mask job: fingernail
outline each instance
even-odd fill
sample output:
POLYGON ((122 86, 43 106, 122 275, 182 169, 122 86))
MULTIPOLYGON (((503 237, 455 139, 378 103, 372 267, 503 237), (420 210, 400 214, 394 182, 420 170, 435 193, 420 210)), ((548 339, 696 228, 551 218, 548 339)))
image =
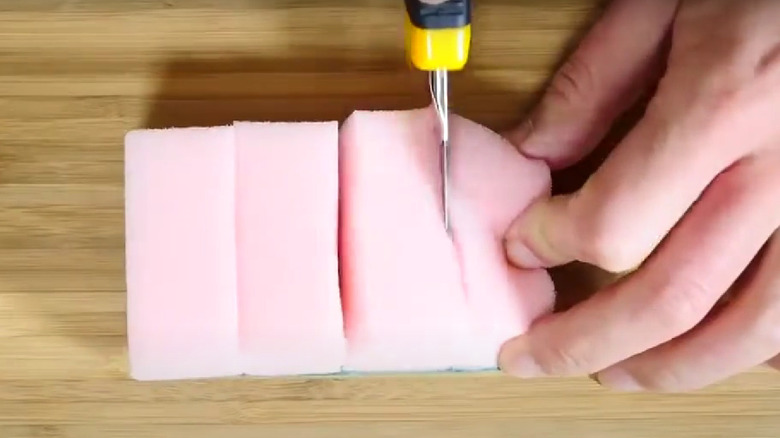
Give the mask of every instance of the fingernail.
POLYGON ((546 155, 550 147, 549 142, 545 137, 544 133, 540 131, 533 121, 535 116, 532 115, 521 125, 512 132, 508 138, 517 148, 522 154, 529 158, 535 159, 539 159, 546 155))
POLYGON ((597 374, 596 377, 597 382, 603 386, 620 391, 633 392, 642 390, 641 386, 632 375, 623 368, 616 367, 608 369, 597 374))
POLYGON ((526 378, 539 377, 544 374, 538 364, 532 356, 526 339, 522 335, 505 343, 501 350, 499 357, 499 367, 503 372, 516 377, 526 378))
POLYGON ((525 244, 521 238, 508 238, 505 245, 506 247, 507 256, 513 264, 521 268, 532 269, 543 268, 544 264, 542 260, 535 255, 525 244))
POLYGON ((537 225, 536 214, 530 207, 520 215, 510 227, 505 236, 505 248, 509 261, 521 268, 532 269, 543 268, 547 266, 544 259, 536 254, 528 243, 528 238, 537 232, 537 225))
POLYGON ((530 135, 533 129, 533 124, 530 118, 506 134, 505 137, 518 148, 522 150, 522 145, 530 135))

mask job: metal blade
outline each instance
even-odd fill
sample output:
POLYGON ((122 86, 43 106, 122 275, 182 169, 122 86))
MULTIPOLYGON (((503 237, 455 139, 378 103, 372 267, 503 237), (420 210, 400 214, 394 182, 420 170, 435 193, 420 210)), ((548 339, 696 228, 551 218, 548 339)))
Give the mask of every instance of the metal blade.
POLYGON ((449 160, 450 156, 449 139, 449 115, 448 92, 448 79, 446 70, 435 70, 430 73, 429 82, 432 98, 439 123, 441 139, 441 167, 442 189, 441 197, 443 208, 445 230, 450 233, 449 186, 449 160))

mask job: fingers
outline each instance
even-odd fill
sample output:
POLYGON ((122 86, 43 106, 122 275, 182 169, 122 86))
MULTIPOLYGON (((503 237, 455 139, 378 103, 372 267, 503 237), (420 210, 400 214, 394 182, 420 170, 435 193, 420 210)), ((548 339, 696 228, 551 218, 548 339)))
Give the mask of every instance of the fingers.
POLYGON ((752 84, 732 84, 743 89, 738 93, 721 93, 699 89, 687 79, 684 68, 666 76, 643 118, 623 140, 578 192, 572 194, 542 199, 531 205, 512 225, 506 235, 507 256, 514 264, 524 268, 552 267, 576 260, 595 265, 612 272, 620 272, 636 268, 651 252, 700 195, 714 177, 746 154, 759 150, 775 139, 778 131, 771 108, 780 103, 780 89, 768 82, 752 84))
MULTIPOLYGON (((613 273, 631 270, 641 263, 682 216, 715 176, 746 154, 775 144, 778 131, 774 110, 780 103, 780 89, 773 75, 742 77, 732 72, 752 70, 756 66, 743 60, 758 50, 739 48, 725 52, 705 34, 682 30, 678 35, 679 47, 672 47, 673 60, 642 120, 617 147, 597 172, 575 194, 541 200, 528 208, 512 226, 506 236, 508 258, 522 268, 552 267, 576 260, 596 265, 613 273)), ((688 9, 688 21, 700 27, 712 21, 706 13, 694 22, 688 9)), ((758 8, 743 8, 755 12, 758 8)))
POLYGON ((661 109, 648 112, 644 118, 614 151, 598 171, 575 193, 540 200, 529 207, 511 226, 506 237, 508 258, 516 265, 526 268, 552 267, 576 260, 592 264, 612 272, 632 270, 643 261, 718 174, 738 159, 741 150, 723 147, 720 137, 701 131, 701 127, 690 127, 682 120, 670 120, 663 116, 661 109))
POLYGON ((670 343, 648 351, 599 373, 598 380, 604 385, 612 388, 626 390, 685 391, 697 389, 710 385, 768 361, 780 350, 780 237, 775 236, 769 245, 756 274, 739 294, 738 299, 716 318, 700 328, 670 343))
POLYGON ((780 165, 778 161, 753 159, 742 162, 718 177, 690 212, 643 268, 615 283, 597 295, 564 313, 556 314, 538 322, 525 335, 509 341, 504 346, 500 355, 501 368, 510 374, 526 377, 545 375, 579 375, 597 372, 685 333, 698 324, 749 263, 780 222, 780 206, 773 192, 780 182, 777 176, 766 177, 780 165), (768 208, 756 208, 766 204, 768 208))
POLYGON ((606 12, 555 76, 541 103, 528 121, 506 135, 526 155, 544 160, 555 169, 570 165, 588 154, 601 140, 617 116, 628 108, 658 73, 661 65, 660 49, 674 16, 679 1, 637 0, 617 0, 612 3, 606 12))

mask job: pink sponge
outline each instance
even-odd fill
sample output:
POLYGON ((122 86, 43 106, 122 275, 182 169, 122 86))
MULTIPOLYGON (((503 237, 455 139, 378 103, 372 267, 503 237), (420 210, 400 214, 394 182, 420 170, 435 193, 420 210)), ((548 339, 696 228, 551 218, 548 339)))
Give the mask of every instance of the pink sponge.
POLYGON ((498 349, 507 338, 526 330, 530 323, 552 306, 553 286, 545 271, 520 271, 510 267, 502 254, 502 234, 516 213, 550 189, 549 170, 542 164, 525 159, 496 134, 460 117, 452 119, 452 238, 443 230, 438 151, 432 110, 421 110, 353 113, 339 132, 336 123, 237 123, 230 127, 134 131, 126 139, 128 333, 132 376, 144 380, 226 376, 240 374, 263 375, 325 374, 347 371, 429 371, 495 368, 498 349))
POLYGON ((533 321, 553 308, 555 296, 553 283, 545 270, 519 270, 508 264, 503 247, 503 236, 515 217, 536 198, 549 195, 551 182, 549 170, 543 162, 525 159, 515 148, 495 133, 477 124, 456 116, 451 124, 452 157, 451 170, 453 204, 451 218, 456 251, 460 261, 462 285, 474 323, 476 344, 470 351, 474 353, 470 359, 472 364, 479 367, 497 367, 497 352, 506 340, 527 330, 533 321))
POLYGON ((140 380, 175 379, 249 374, 266 375, 340 372, 345 352, 337 263, 338 172, 337 127, 335 123, 288 124, 237 123, 234 127, 173 129, 130 132, 126 139, 126 191, 128 330, 131 375, 140 380))
POLYGON ((238 330, 236 281, 234 136, 231 127, 139 131, 131 132, 126 137, 125 159, 127 315, 130 368, 134 378, 141 380, 213 377, 239 373, 238 330))
POLYGON ((342 211, 341 256, 347 333, 350 351, 346 367, 355 371, 410 371, 447 369, 464 360, 470 344, 467 339, 473 331, 466 298, 461 286, 458 260, 444 226, 439 194, 441 190, 434 126, 429 112, 410 111, 406 112, 359 112, 352 115, 343 126, 340 141, 342 166, 341 205, 342 211))
POLYGON ((452 164, 451 213, 453 240, 449 239, 443 226, 439 149, 432 110, 423 109, 410 111, 356 112, 346 121, 341 134, 342 279, 349 350, 347 369, 358 371, 426 371, 496 367, 497 352, 504 340, 526 330, 531 321, 552 306, 553 284, 545 271, 520 271, 510 267, 503 255, 502 235, 514 216, 533 199, 549 191, 549 170, 542 164, 525 159, 498 135, 459 117, 451 121, 452 164))
POLYGON ((237 213, 239 334, 244 360, 244 371, 249 374, 270 375, 339 372, 343 363, 346 350, 339 292, 337 228, 338 212, 338 126, 336 122, 324 123, 239 123, 234 126, 237 149, 237 213))

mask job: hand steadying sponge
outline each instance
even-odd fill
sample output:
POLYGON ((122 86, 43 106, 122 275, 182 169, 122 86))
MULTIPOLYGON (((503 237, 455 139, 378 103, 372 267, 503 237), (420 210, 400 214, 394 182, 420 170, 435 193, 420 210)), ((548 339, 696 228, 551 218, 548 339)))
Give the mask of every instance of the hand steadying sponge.
POLYGON ((502 252, 502 234, 516 213, 550 189, 549 171, 543 164, 525 159, 495 133, 460 117, 452 119, 452 241, 443 230, 439 192, 438 143, 433 136, 435 120, 429 110, 355 112, 338 132, 337 123, 240 123, 224 127, 133 131, 126 137, 128 323, 131 375, 142 380, 198 378, 239 375, 285 375, 383 371, 390 372, 495 369, 498 350, 506 339, 527 329, 531 322, 552 307, 553 285, 545 271, 520 271, 509 266, 502 252))

